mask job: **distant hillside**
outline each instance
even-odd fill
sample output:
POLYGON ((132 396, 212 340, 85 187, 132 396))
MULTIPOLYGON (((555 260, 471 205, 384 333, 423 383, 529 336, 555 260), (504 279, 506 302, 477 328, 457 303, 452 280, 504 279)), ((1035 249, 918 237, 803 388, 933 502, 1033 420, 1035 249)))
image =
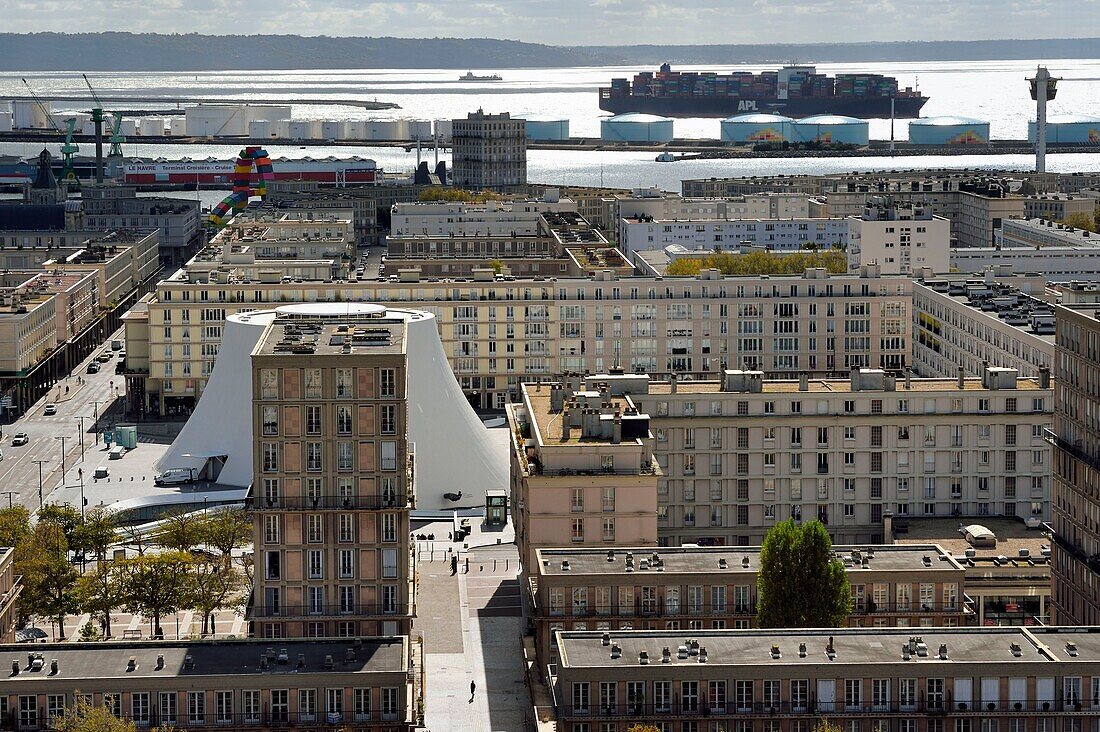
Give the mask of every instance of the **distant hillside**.
POLYGON ((233 36, 102 33, 65 34, 51 33, 26 34, 0 33, 0 70, 175 71, 254 69, 476 68, 555 67, 604 64, 608 62, 589 51, 504 40, 439 38, 431 39, 310 37, 271 35, 233 36))
POLYGON ((220 36, 192 34, 62 33, 0 34, 0 70, 171 71, 255 69, 416 68, 491 69, 607 65, 651 65, 664 62, 708 64, 810 62, 955 61, 1046 58, 1094 58, 1100 55, 1099 38, 1034 40, 903 42, 830 44, 783 44, 676 46, 654 45, 563 47, 503 40, 439 38, 430 39, 314 37, 270 35, 220 36))

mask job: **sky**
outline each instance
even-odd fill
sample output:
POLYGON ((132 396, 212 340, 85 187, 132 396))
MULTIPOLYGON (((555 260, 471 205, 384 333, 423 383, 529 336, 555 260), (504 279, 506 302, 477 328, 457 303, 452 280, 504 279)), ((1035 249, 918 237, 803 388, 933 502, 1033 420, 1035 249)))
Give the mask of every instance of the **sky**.
POLYGON ((433 0, 427 3, 414 0, 59 0, 0 0, 4 32, 56 31, 65 32, 121 31, 226 34, 264 33, 343 36, 488 37, 561 45, 690 44, 923 40, 1086 37, 1100 34, 1100 0, 747 0, 433 0))

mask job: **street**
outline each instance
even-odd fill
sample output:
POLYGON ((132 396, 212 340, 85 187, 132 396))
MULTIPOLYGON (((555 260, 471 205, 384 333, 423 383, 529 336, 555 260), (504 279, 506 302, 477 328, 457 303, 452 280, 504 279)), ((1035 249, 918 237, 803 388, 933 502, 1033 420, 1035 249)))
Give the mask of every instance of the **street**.
POLYGON ((60 485, 63 459, 66 470, 82 463, 81 420, 83 416, 83 452, 95 449, 97 433, 119 419, 125 385, 124 377, 114 374, 119 352, 110 352, 110 340, 124 337, 120 328, 69 376, 53 387, 45 398, 34 405, 16 422, 3 426, 0 448, 3 457, 0 461, 0 501, 6 499, 12 504, 21 504, 35 512, 43 502, 49 502, 51 493, 60 485), (100 372, 87 374, 87 364, 105 351, 112 354, 111 359, 101 365, 100 372), (27 445, 11 446, 12 436, 23 431, 30 437, 27 445), (56 414, 44 415, 46 404, 56 404, 56 414), (41 468, 42 501, 39 496, 39 472, 41 468))

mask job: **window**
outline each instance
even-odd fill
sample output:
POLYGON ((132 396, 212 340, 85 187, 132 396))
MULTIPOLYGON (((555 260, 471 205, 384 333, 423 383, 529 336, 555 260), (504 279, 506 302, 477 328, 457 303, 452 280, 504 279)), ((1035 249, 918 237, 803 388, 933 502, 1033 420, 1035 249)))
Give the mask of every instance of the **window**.
POLYGON ((615 517, 604 517, 602 523, 602 537, 603 541, 615 541, 615 517))
POLYGON ((285 689, 274 689, 270 692, 271 716, 273 722, 285 722, 289 721, 289 690, 285 689))
POLYGON ((926 696, 927 708, 936 710, 943 709, 944 703, 944 679, 940 678, 928 678, 926 681, 926 696))
POLYGON ((601 490, 602 495, 601 508, 603 512, 614 512, 616 504, 615 497, 615 488, 612 486, 604 486, 601 490))
POLYGON ((368 721, 371 717, 371 690, 368 688, 355 688, 353 691, 353 713, 355 721, 368 721))
POLYGON ((902 711, 911 711, 915 709, 917 704, 917 680, 913 678, 903 678, 899 680, 899 705, 902 711))
POLYGON ((233 722, 233 693, 230 691, 215 691, 215 721, 220 724, 227 724, 233 722))
POLYGON ((573 488, 571 492, 571 511, 577 513, 584 511, 584 488, 573 488))
POLYGON ((261 399, 279 399, 278 369, 260 369, 261 399))
POLYGON ((341 471, 348 471, 354 468, 353 458, 354 452, 353 447, 353 443, 349 441, 342 441, 337 444, 338 449, 337 456, 337 469, 341 471))
POLYGON ((392 398, 396 396, 396 375, 394 369, 384 368, 379 370, 379 396, 385 398, 392 398))
POLYGON ((583 519, 577 518, 572 520, 571 535, 571 540, 576 543, 580 543, 584 541, 584 523, 583 519))
POLYGON ((245 724, 258 724, 260 720, 261 698, 259 690, 245 690, 242 692, 243 720, 245 724))
POLYGON ((306 515, 306 543, 311 544, 319 544, 325 540, 325 523, 320 514, 314 513, 306 515))
POLYGON ((338 551, 339 571, 339 578, 351 578, 354 576, 353 551, 348 549, 342 549, 338 551))
POLYGON ((317 435, 321 434, 322 413, 322 407, 318 406, 306 406, 306 435, 317 435))
POLYGON ((654 711, 660 713, 667 713, 671 712, 671 706, 672 698, 670 681, 655 681, 653 685, 654 695, 654 711))
POLYGON ((316 442, 306 443, 306 469, 309 471, 318 471, 322 470, 322 443, 316 442))
POLYGON ((790 683, 791 685, 791 705, 793 711, 804 711, 808 708, 809 690, 809 682, 805 679, 792 679, 790 683))
POLYGON ((681 681, 681 707, 683 712, 688 713, 695 713, 699 711, 699 681, 681 681))
POLYGON ((572 688, 572 710, 574 714, 585 714, 589 713, 589 682, 574 682, 572 688))
POLYGON ((380 428, 381 434, 396 434, 396 406, 391 404, 383 404, 380 410, 380 428))
POLYGON ((278 406, 264 405, 262 409, 262 434, 265 436, 275 436, 279 435, 278 406))
POLYGON ((202 725, 205 721, 205 692, 200 691, 196 692, 187 692, 187 715, 188 723, 192 725, 202 725))
POLYGON ((861 701, 862 679, 847 679, 845 682, 845 707, 851 709, 858 709, 861 705, 861 701))
POLYGON ((350 398, 354 397, 353 369, 347 368, 340 368, 335 370, 336 384, 336 398, 350 398))
POLYGON ((298 720, 307 722, 316 720, 317 707, 316 689, 298 689, 298 720))
POLYGON ((264 472, 277 472, 279 464, 279 446, 275 443, 263 443, 262 450, 262 468, 264 472))
POLYGON ((352 410, 350 406, 344 405, 338 405, 336 409, 337 411, 337 433, 343 435, 348 435, 352 434, 352 410))
POLYGON ((738 711, 751 711, 753 703, 753 680, 737 680, 735 683, 735 703, 738 711))
POLYGON ((307 553, 308 575, 309 579, 319 579, 323 578, 323 559, 324 553, 320 550, 309 550, 307 553))
POLYGON ((382 513, 382 542, 396 542, 396 532, 397 518, 395 514, 391 513, 382 513))

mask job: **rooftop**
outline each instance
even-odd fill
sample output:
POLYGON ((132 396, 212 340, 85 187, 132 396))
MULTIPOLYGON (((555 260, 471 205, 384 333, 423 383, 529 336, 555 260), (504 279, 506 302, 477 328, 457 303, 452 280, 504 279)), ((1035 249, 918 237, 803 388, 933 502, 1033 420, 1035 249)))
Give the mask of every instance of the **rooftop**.
POLYGON ((641 653, 647 653, 650 665, 698 666, 705 659, 706 666, 735 666, 839 664, 920 664, 981 663, 1001 666, 1024 663, 1054 663, 1066 655, 1048 641, 1063 641, 1072 636, 1079 649, 1078 660, 1100 661, 1100 628, 1088 628, 1095 633, 1064 635, 1041 629, 1034 634, 1021 627, 988 627, 966 628, 839 628, 833 629, 638 631, 610 634, 610 645, 604 645, 601 631, 559 631, 557 635, 561 668, 638 667, 641 653), (666 663, 661 654, 666 647, 671 651, 666 663))
MULTIPOLYGON (((556 446, 560 445, 593 443, 614 444, 611 429, 603 429, 605 421, 609 427, 616 412, 627 419, 632 417, 644 419, 648 433, 648 415, 639 415, 630 397, 618 396, 603 397, 599 392, 577 392, 582 405, 594 404, 600 413, 598 418, 601 429, 590 429, 576 425, 570 429, 568 438, 563 438, 563 421, 568 417, 563 410, 552 408, 551 388, 548 384, 545 389, 534 390, 525 384, 525 390, 529 416, 537 425, 542 444, 556 446)), ((621 443, 636 444, 636 440, 627 437, 628 431, 624 429, 621 443)), ((585 418, 580 413, 588 408, 583 406, 571 409, 581 421, 585 418)))
MULTIPOLYGON (((1020 521, 1011 518, 991 517, 981 517, 970 521, 990 529, 996 537, 997 547, 973 547, 958 530, 962 524, 957 518, 905 518, 906 533, 895 537, 895 545, 926 545, 933 541, 956 559, 965 560, 968 556, 968 550, 972 551, 975 559, 990 559, 1004 555, 1009 561, 1019 561, 1022 550, 1027 550, 1029 559, 1045 560, 1050 551, 1050 540, 1040 527, 1030 528, 1020 521)), ((899 534, 897 528, 900 519, 895 517, 895 535, 899 534)))
POLYGON ((1051 303, 1024 292, 1013 285, 977 280, 965 281, 937 279, 919 280, 916 284, 926 287, 948 298, 961 307, 983 314, 992 319, 998 319, 1004 323, 1030 335, 1037 336, 1050 344, 1054 344, 1055 326, 1054 308, 1051 303))
POLYGON ((44 678, 63 681, 96 680, 116 678, 122 681, 176 676, 243 675, 287 675, 307 673, 400 673, 407 670, 405 637, 346 639, 273 640, 261 639, 182 642, 83 643, 57 644, 48 646, 0 645, 0 656, 6 656, 19 664, 20 673, 6 676, 6 683, 40 683, 44 678), (42 667, 37 671, 27 658, 32 653, 41 655, 42 667), (133 671, 127 669, 131 657, 135 662, 133 671), (57 673, 52 672, 51 663, 57 660, 57 673), (326 656, 331 656, 332 663, 326 666, 326 656))
MULTIPOLYGON (((557 548, 536 550, 540 574, 555 576, 620 574, 624 572, 678 574, 722 573, 737 574, 754 574, 759 570, 760 547, 688 547, 650 547, 602 549, 598 548, 557 548)), ((926 572, 934 568, 961 571, 963 567, 951 558, 950 554, 934 543, 917 544, 833 546, 834 554, 844 562, 849 571, 926 572)))
POLYGON ((403 319, 388 317, 384 307, 373 305, 350 304, 338 310, 347 312, 343 315, 323 306, 286 306, 279 308, 280 316, 285 313, 297 315, 293 320, 277 316, 253 351, 253 355, 301 355, 306 356, 384 354, 400 354, 405 352, 405 323, 403 319))
MULTIPOLYGON (((862 393, 880 397, 884 394, 902 394, 912 392, 927 393, 960 391, 957 379, 937 378, 912 378, 907 385, 905 380, 897 378, 894 389, 853 389, 850 379, 807 379, 805 389, 800 388, 800 382, 796 380, 763 380, 761 394, 795 394, 862 393)), ((675 394, 716 394, 720 393, 743 394, 752 392, 726 391, 720 381, 700 381, 680 380, 676 386, 675 394)), ((989 391, 980 377, 967 377, 963 382, 963 391, 989 391)), ((673 394, 671 382, 650 382, 649 395, 673 394)), ((1029 378, 1016 378, 1016 390, 1041 390, 1038 380, 1029 378)))

